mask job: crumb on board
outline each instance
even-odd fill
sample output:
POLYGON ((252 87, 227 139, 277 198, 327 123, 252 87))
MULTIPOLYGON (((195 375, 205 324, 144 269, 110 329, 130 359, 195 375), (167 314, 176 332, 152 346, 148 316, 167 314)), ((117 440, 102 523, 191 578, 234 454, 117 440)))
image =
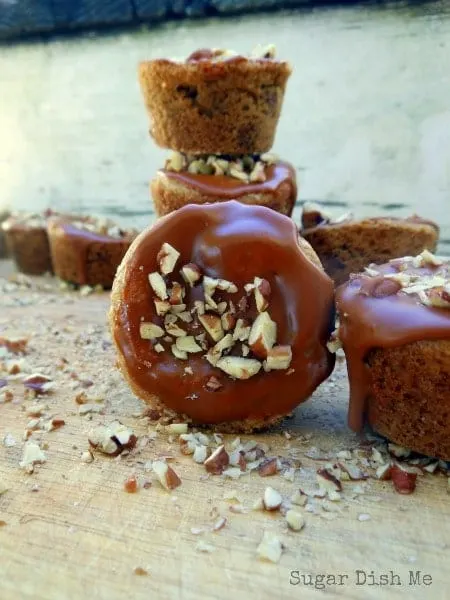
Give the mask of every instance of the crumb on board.
MULTIPOLYGON (((175 422, 151 408, 140 409, 116 370, 112 369, 113 349, 105 324, 82 326, 69 316, 64 324, 55 324, 47 317, 38 321, 26 317, 11 324, 14 335, 2 330, 0 340, 0 411, 8 411, 25 431, 23 439, 19 430, 4 431, 2 444, 6 453, 18 452, 16 462, 27 476, 40 477, 39 469, 52 469, 58 459, 57 441, 47 451, 49 436, 75 435, 79 450, 73 450, 80 469, 99 469, 110 459, 124 462, 119 482, 129 494, 140 488, 149 490, 144 497, 177 489, 186 478, 215 491, 207 495, 212 504, 205 504, 205 510, 216 509, 207 525, 190 527, 197 552, 209 554, 217 548, 207 540, 197 540, 203 532, 221 542, 239 519, 255 518, 255 554, 262 560, 276 563, 282 559, 284 546, 279 533, 266 530, 264 523, 275 524, 292 539, 313 520, 356 519, 362 523, 376 519, 369 511, 369 504, 380 490, 402 494, 413 493, 426 477, 446 477, 445 489, 450 493, 450 471, 447 463, 415 454, 378 436, 369 436, 362 440, 355 439, 345 447, 333 437, 324 448, 314 432, 299 431, 294 427, 272 432, 271 447, 258 435, 237 437, 210 430, 198 430, 185 423, 175 422), (260 483, 260 496, 249 498, 248 479, 260 483), (158 484, 144 478, 147 470, 158 484)), ((80 299, 77 293, 55 291, 47 280, 36 283, 31 279, 18 277, 9 282, 0 279, 0 307, 15 308, 32 304, 37 308, 52 304, 66 306, 68 315, 76 311, 76 302, 93 302, 94 298, 80 299)), ((340 377, 335 373, 323 386, 331 395, 340 377)), ((144 567, 135 567, 135 575, 149 575, 144 567)), ((183 492, 170 507, 182 506, 183 492)), ((34 483, 28 490, 36 492, 42 488, 34 483)), ((11 489, 0 486, 0 497, 11 489)))

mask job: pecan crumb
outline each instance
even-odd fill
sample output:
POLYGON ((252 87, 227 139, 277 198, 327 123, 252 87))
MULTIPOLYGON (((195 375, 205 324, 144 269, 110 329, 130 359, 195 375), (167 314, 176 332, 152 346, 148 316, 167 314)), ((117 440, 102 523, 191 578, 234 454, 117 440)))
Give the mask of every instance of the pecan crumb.
POLYGON ((181 480, 175 471, 164 461, 160 460, 157 460, 152 462, 152 469, 159 481, 162 487, 169 491, 174 489, 181 485, 181 480))
POLYGON ((398 493, 403 494, 410 494, 414 492, 416 485, 417 473, 404 470, 404 469, 399 466, 400 465, 394 464, 391 470, 391 478, 395 489, 398 493))
POLYGON ((125 450, 131 449, 136 445, 137 439, 132 430, 117 421, 107 425, 103 425, 95 428, 89 433, 88 440, 91 446, 95 449, 100 451, 105 454, 112 456, 116 456, 120 454, 125 450))
POLYGON ((262 462, 258 468, 258 472, 261 477, 271 476, 276 474, 278 470, 278 462, 276 457, 272 457, 274 458, 269 458, 262 462))
POLYGON ((210 457, 205 460, 204 464, 206 471, 214 475, 219 475, 223 473, 224 469, 228 466, 229 462, 229 456, 223 444, 222 444, 212 453, 210 457))
POLYGON ((262 540, 261 541, 257 548, 257 554, 260 559, 275 563, 279 562, 283 550, 283 546, 279 538, 272 532, 268 531, 264 531, 262 540))
POLYGON ((54 386, 54 382, 48 377, 44 375, 40 374, 33 374, 23 379, 23 384, 26 388, 34 391, 39 394, 45 394, 53 390, 54 386))
POLYGON ((138 490, 138 484, 137 480, 135 476, 131 476, 125 480, 124 485, 124 490, 128 493, 136 493, 138 490))
POLYGON ((223 385, 219 380, 218 378, 213 375, 208 380, 205 385, 206 389, 210 391, 216 391, 220 390, 223 386, 223 385))
POLYGON ((9 338, 0 336, 0 347, 5 347, 7 351, 16 354, 25 354, 27 350, 28 338, 9 338))

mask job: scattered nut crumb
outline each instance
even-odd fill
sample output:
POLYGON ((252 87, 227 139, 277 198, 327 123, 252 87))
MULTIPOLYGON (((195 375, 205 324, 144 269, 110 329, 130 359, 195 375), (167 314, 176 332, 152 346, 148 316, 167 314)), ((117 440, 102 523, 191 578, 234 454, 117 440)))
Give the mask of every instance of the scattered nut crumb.
POLYGON ((283 546, 279 538, 273 533, 269 531, 264 531, 262 540, 261 541, 257 548, 257 554, 260 560, 264 560, 275 563, 278 563, 281 557, 283 549, 283 546))
POLYGON ((394 464, 391 470, 391 477, 396 491, 401 494, 410 494, 414 492, 416 485, 417 473, 407 471, 399 466, 400 465, 394 464))
POLYGON ((125 480, 124 483, 124 490, 128 493, 136 493, 138 490, 138 484, 137 480, 135 476, 131 476, 125 480))
POLYGON ((66 422, 62 419, 58 418, 53 418, 48 421, 45 424, 43 429, 48 432, 50 432, 60 428, 64 426, 66 422))
POLYGON ((33 442, 26 442, 24 446, 23 452, 22 459, 19 464, 20 467, 30 474, 33 473, 35 464, 40 464, 46 462, 46 455, 42 451, 39 445, 33 442))
POLYGON ((196 545, 196 550, 203 553, 210 553, 214 551, 215 547, 212 545, 207 543, 202 540, 200 540, 196 545))
POLYGON ((292 504, 300 506, 304 506, 306 505, 308 500, 308 496, 305 493, 300 490, 296 490, 290 499, 292 504))
POLYGON ((214 475, 218 475, 222 474, 225 468, 229 463, 229 456, 223 444, 222 444, 212 453, 210 457, 206 459, 203 463, 207 472, 214 475))
POLYGON ((20 337, 14 337, 8 338, 1 336, 0 339, 0 347, 4 347, 9 352, 16 354, 26 354, 27 349, 28 339, 20 337))
POLYGON ((175 434, 186 434, 188 430, 188 424, 186 423, 173 423, 166 426, 166 430, 168 433, 175 434))
POLYGON ((216 532, 224 528, 227 522, 227 521, 226 517, 219 517, 215 522, 212 528, 212 531, 216 532))
POLYGON ((294 531, 300 531, 304 527, 305 523, 304 518, 302 514, 295 510, 291 509, 286 512, 285 518, 289 528, 294 531))
POLYGON ((12 434, 8 433, 4 436, 3 441, 3 445, 6 447, 13 447, 16 443, 16 441, 12 434))
POLYGON ((369 514, 365 513, 362 513, 358 515, 358 520, 362 522, 365 521, 371 520, 371 516, 369 514))
POLYGON ((39 417, 49 409, 49 406, 45 404, 32 404, 26 409, 26 413, 28 416, 39 417))
POLYGON ((263 461, 258 468, 258 472, 261 477, 271 476, 276 474, 278 470, 278 462, 276 457, 272 457, 274 458, 269 458, 263 461))
POLYGON ((265 509, 264 502, 263 498, 259 497, 253 502, 252 509, 256 511, 263 510, 265 509))
POLYGON ((12 402, 14 398, 13 392, 11 390, 7 389, 3 389, 1 390, 0 391, 0 404, 3 404, 12 402))
POLYGON ((82 453, 80 458, 82 462, 87 463, 91 463, 94 461, 94 457, 93 453, 89 450, 82 452, 82 453))
POLYGON ((163 488, 169 491, 174 489, 181 485, 181 480, 174 470, 166 462, 159 460, 152 462, 152 469, 159 481, 163 488))
POLYGON ((23 381, 23 385, 28 389, 32 390, 38 394, 46 394, 53 390, 56 384, 48 377, 42 374, 35 373, 27 377, 23 381))
POLYGON ((80 405, 87 404, 88 402, 88 397, 86 393, 85 391, 81 392, 75 396, 75 402, 80 405))
POLYGON ((249 511, 246 509, 246 507, 241 504, 230 504, 229 509, 230 512, 237 514, 243 514, 249 511))
POLYGON ((274 511, 279 509, 282 503, 282 496, 272 487, 269 486, 265 489, 263 498, 264 506, 265 510, 270 511, 274 511))
POLYGON ((136 444, 137 438, 131 430, 118 421, 115 421, 110 424, 96 427, 89 433, 88 440, 91 446, 95 449, 100 451, 105 454, 112 456, 116 456, 125 450, 133 448, 136 444))
POLYGON ((340 482, 333 473, 329 470, 325 468, 322 468, 317 471, 317 480, 320 488, 327 492, 331 491, 335 491, 339 492, 342 491, 342 486, 340 482))
POLYGON ((80 405, 78 410, 78 414, 81 416, 87 415, 92 413, 96 413, 99 414, 103 412, 104 408, 102 405, 88 402, 87 402, 80 405))

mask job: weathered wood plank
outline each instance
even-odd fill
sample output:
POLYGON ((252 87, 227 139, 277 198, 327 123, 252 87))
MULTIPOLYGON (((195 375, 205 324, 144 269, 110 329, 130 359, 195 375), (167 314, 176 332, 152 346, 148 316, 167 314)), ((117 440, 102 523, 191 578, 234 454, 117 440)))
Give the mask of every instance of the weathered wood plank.
MULTIPOLYGON (((51 31, 57 33, 74 29, 123 24, 135 22, 157 21, 173 16, 200 17, 216 13, 238 13, 268 9, 276 7, 312 5, 314 0, 231 0, 0 0, 0 38, 11 38, 25 34, 51 31)), ((354 2, 359 0, 339 0, 339 4, 343 1, 354 2)), ((333 4, 335 0, 328 0, 329 4, 333 4)))
POLYGON ((0 38, 8 36, 15 35, 53 30, 55 26, 51 0, 0 0, 0 38))
POLYGON ((110 25, 128 23, 132 21, 134 17, 133 7, 131 1, 127 0, 53 0, 53 7, 55 23, 56 28, 73 28, 86 27, 98 25, 110 25))
MULTIPOLYGON (((168 14, 172 9, 172 2, 169 0, 133 0, 134 9, 139 20, 157 19, 161 19, 168 15, 168 14)), ((184 0, 179 0, 178 3, 182 10, 173 11, 179 14, 183 14, 185 5, 184 0)))
MULTIPOLYGON (((306 451, 315 446, 325 453, 357 446, 358 438, 345 427, 348 389, 343 364, 339 364, 331 382, 320 387, 312 400, 299 408, 295 418, 286 422, 290 435, 277 430, 251 437, 268 445, 273 455, 288 456, 291 450, 302 459, 294 483, 278 475, 263 479, 255 473, 233 481, 217 477, 205 478, 205 469, 180 453, 178 442, 161 432, 127 457, 113 459, 96 454, 92 464, 81 462, 80 455, 87 447, 87 432, 93 424, 118 419, 132 427, 141 440, 156 430, 137 415, 143 406, 131 393, 114 367, 114 355, 104 321, 109 302, 107 294, 83 298, 79 294, 48 291, 49 280, 40 280, 40 287, 0 293, 0 335, 28 335, 30 352, 25 358, 31 369, 51 373, 57 385, 54 393, 41 400, 52 414, 65 418, 65 426, 49 433, 34 432, 32 438, 46 444, 47 461, 30 476, 19 468, 25 427, 30 418, 25 410, 33 401, 24 399, 20 378, 13 382, 14 402, 0 405, 0 485, 8 490, 0 496, 0 600, 120 600, 124 598, 170 600, 283 600, 319 598, 324 585, 327 597, 349 600, 414 599, 443 600, 448 597, 448 544, 450 525, 446 477, 420 475, 416 492, 408 497, 394 493, 391 483, 372 480, 345 482, 342 500, 334 504, 338 512, 310 512, 304 507, 305 528, 298 533, 287 530, 282 514, 250 509, 268 484, 288 498, 313 475, 321 463, 310 459, 306 451), (140 482, 152 479, 144 465, 162 453, 173 455, 172 467, 181 475, 182 485, 170 494, 153 481, 152 487, 128 495, 123 488, 124 479, 135 472, 140 482), (270 530, 283 540, 285 547, 279 564, 259 562, 255 552, 264 530, 270 530), (86 391, 89 397, 104 397, 103 414, 81 416, 74 398, 83 388, 77 385, 76 374, 94 382, 86 391), (356 570, 377 575, 394 571, 402 585, 358 585, 356 570), (223 493, 235 489, 247 511, 243 514, 231 511, 223 493), (325 573, 343 575, 342 585, 328 584, 319 576, 325 573), (226 527, 215 533, 210 528, 219 513, 227 517, 226 527), (293 584, 292 570, 313 578, 311 584, 293 584), (212 552, 199 552, 198 541, 208 543, 212 552), (135 567, 145 568, 147 575, 136 575, 135 567), (431 584, 424 584, 423 575, 431 575, 431 584), (420 582, 416 582, 416 571, 421 571, 420 582), (206 528, 198 535, 194 528, 206 528)), ((0 277, 7 274, 10 264, 0 260, 0 277)), ((235 437, 224 436, 228 445, 235 437)))

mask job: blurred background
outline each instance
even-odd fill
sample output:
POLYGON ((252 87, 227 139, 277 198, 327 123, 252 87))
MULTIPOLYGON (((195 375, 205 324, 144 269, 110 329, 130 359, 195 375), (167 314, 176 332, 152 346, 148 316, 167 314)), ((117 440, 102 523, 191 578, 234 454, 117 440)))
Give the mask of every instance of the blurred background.
POLYGON ((321 7, 192 20, 178 20, 151 26, 16 40, 4 40, 0 46, 0 209, 67 209, 113 216, 123 225, 145 226, 154 217, 147 183, 163 164, 166 151, 156 148, 148 134, 148 123, 136 78, 138 61, 162 56, 182 57, 199 47, 224 47, 246 53, 258 44, 276 43, 279 56, 292 61, 293 69, 273 151, 296 166, 299 182, 299 201, 318 201, 337 215, 352 210, 357 216, 388 214, 399 216, 416 213, 436 220, 442 227, 441 253, 450 254, 450 1, 443 0, 436 2, 379 4, 321 7))

